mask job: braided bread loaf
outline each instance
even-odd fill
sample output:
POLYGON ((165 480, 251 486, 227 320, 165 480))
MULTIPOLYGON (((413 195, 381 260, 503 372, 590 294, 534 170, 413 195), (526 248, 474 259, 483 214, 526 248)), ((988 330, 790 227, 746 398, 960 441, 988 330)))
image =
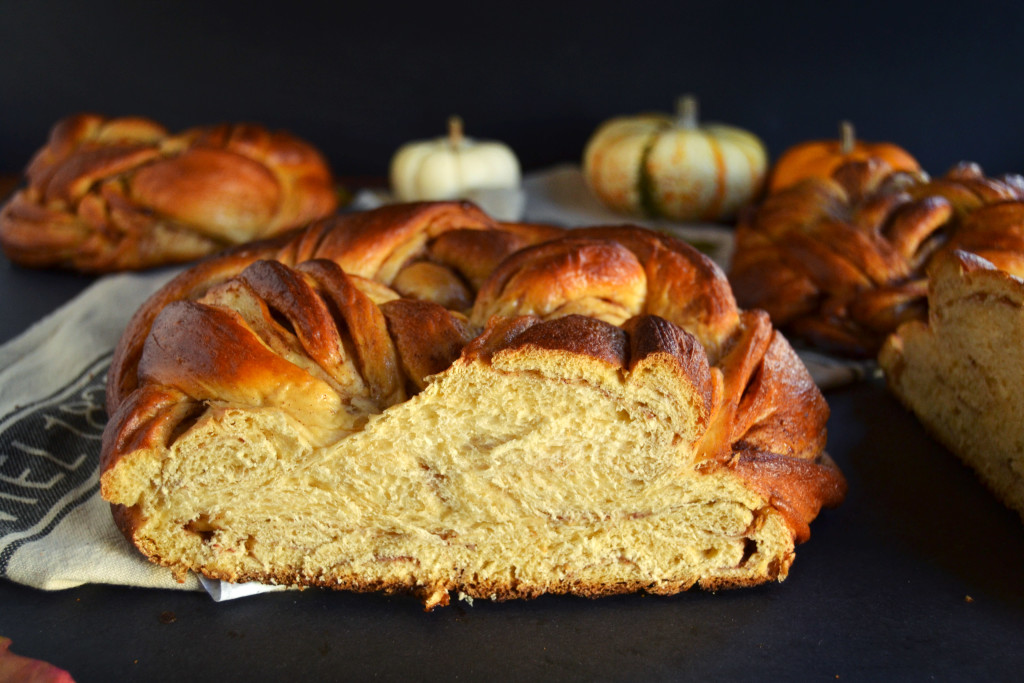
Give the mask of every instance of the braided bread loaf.
POLYGON ((199 127, 171 136, 163 126, 144 118, 110 118, 81 113, 56 123, 46 144, 34 157, 26 170, 27 186, 14 194, 0 212, 0 245, 13 262, 32 267, 62 267, 95 273, 144 268, 191 260, 246 241, 267 237, 332 213, 338 206, 331 175, 322 156, 308 144, 284 132, 271 132, 252 124, 199 127))
POLYGON ((914 320, 904 324, 888 338, 879 355, 879 363, 884 370, 888 386, 936 438, 972 468, 999 499, 1024 517, 1024 404, 1019 395, 1024 378, 1024 281, 974 254, 953 249, 934 258, 929 271, 929 311, 927 321, 914 320))
POLYGON ((847 356, 874 357, 887 335, 904 321, 923 318, 926 312, 927 266, 937 252, 959 248, 1004 251, 1003 260, 1022 259, 1020 229, 1009 217, 1022 215, 1019 200, 1024 199, 1024 179, 1018 176, 987 178, 975 164, 961 164, 939 179, 931 180, 923 173, 894 172, 883 160, 850 162, 838 167, 831 178, 811 179, 767 197, 760 206, 744 215, 737 226, 735 249, 729 277, 740 305, 768 310, 774 324, 799 339, 826 350, 847 356))
POLYGON ((250 245, 206 261, 172 281, 137 313, 119 345, 108 380, 109 423, 102 442, 102 490, 126 536, 148 557, 182 575, 190 569, 218 579, 418 593, 428 607, 447 603, 449 591, 497 600, 564 592, 592 597, 634 591, 671 594, 697 584, 711 588, 748 585, 784 577, 818 510, 841 502, 846 482, 824 451, 828 407, 803 366, 763 312, 738 310, 724 275, 711 261, 675 238, 630 226, 563 231, 557 228, 497 223, 468 203, 418 203, 328 218, 291 237, 250 245))

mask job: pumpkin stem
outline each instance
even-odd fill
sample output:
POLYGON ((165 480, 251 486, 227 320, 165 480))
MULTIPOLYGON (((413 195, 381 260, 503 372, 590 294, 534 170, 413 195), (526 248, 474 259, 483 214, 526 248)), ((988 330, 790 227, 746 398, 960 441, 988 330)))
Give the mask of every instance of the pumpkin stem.
POLYGON ((849 121, 842 121, 840 124, 840 153, 843 155, 848 155, 853 152, 856 140, 854 125, 849 121))
POLYGON ((463 122, 460 116, 451 116, 448 120, 448 138, 452 147, 459 147, 463 140, 463 122))
POLYGON ((678 126, 682 128, 691 129, 696 128, 698 124, 698 100, 693 94, 685 94, 678 98, 676 104, 676 121, 678 126))

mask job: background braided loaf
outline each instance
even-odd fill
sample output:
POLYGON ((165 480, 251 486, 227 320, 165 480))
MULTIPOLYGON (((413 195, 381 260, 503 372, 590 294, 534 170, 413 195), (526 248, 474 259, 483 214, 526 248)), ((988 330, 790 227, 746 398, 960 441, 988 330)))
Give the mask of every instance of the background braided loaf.
POLYGON ((264 238, 330 214, 337 208, 337 198, 327 163, 313 147, 285 132, 271 132, 253 123, 199 127, 173 135, 156 122, 142 118, 108 118, 92 114, 78 114, 56 123, 46 145, 35 154, 26 171, 27 185, 13 195, 0 212, 0 245, 14 263, 38 267, 64 267, 87 272, 112 272, 192 260, 246 241, 264 238))
POLYGON ((566 592, 590 597, 632 591, 671 593, 688 588, 742 586, 785 577, 814 516, 843 499, 845 480, 824 452, 828 407, 802 364, 763 312, 738 309, 723 273, 698 251, 668 236, 629 226, 573 230, 498 223, 468 203, 420 203, 338 216, 314 224, 294 235, 236 249, 181 274, 139 310, 122 339, 108 379, 109 422, 103 441, 102 490, 126 536, 155 563, 216 578, 418 593, 428 607, 448 602, 449 591, 496 600, 566 592))
POLYGON ((844 163, 828 178, 812 178, 770 196, 743 216, 737 227, 735 249, 729 275, 740 305, 767 310, 775 324, 794 337, 830 352, 857 357, 875 357, 886 336, 907 320, 923 319, 927 309, 927 267, 937 253, 960 248, 980 253, 1006 267, 1023 268, 1024 179, 1017 175, 989 179, 976 164, 963 163, 934 181, 923 173, 895 172, 882 160, 875 159, 844 163))

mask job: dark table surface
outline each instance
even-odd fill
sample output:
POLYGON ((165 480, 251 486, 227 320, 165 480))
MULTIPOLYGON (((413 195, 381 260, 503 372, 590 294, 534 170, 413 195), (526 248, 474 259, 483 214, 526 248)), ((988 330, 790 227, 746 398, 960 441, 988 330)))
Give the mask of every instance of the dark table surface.
MULTIPOLYGON (((716 593, 696 591, 673 597, 626 596, 596 600, 549 597, 530 602, 458 604, 426 614, 414 599, 311 590, 279 592, 218 604, 202 593, 92 585, 49 593, 0 580, 0 635, 13 639, 13 651, 63 667, 79 681, 412 679, 417 680, 837 680, 1019 680, 1024 665, 1024 529, 1018 516, 995 501, 967 468, 928 437, 876 379, 827 393, 832 410, 828 449, 849 479, 849 497, 839 509, 824 512, 812 526, 812 539, 800 548, 788 579, 780 584, 716 593)), ((0 342, 7 341, 89 285, 94 279, 65 273, 25 270, 0 260, 0 342)))

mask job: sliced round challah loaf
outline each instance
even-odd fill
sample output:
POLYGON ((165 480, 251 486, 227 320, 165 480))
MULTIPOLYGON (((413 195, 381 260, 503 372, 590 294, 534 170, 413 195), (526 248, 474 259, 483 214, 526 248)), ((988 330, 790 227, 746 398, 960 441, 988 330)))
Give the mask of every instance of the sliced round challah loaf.
POLYGON ((763 312, 737 309, 723 273, 707 257, 672 237, 629 226, 575 230, 497 223, 467 203, 422 203, 344 215, 311 226, 294 237, 250 246, 208 261, 179 276, 140 310, 122 339, 108 381, 110 420, 103 442, 102 489, 127 537, 149 558, 182 574, 190 569, 218 579, 418 593, 428 607, 447 602, 449 593, 499 599, 566 593, 592 597, 634 591, 671 594, 696 584, 710 588, 749 585, 784 577, 819 508, 839 504, 845 492, 844 478, 824 452, 828 407, 806 370, 763 312))

